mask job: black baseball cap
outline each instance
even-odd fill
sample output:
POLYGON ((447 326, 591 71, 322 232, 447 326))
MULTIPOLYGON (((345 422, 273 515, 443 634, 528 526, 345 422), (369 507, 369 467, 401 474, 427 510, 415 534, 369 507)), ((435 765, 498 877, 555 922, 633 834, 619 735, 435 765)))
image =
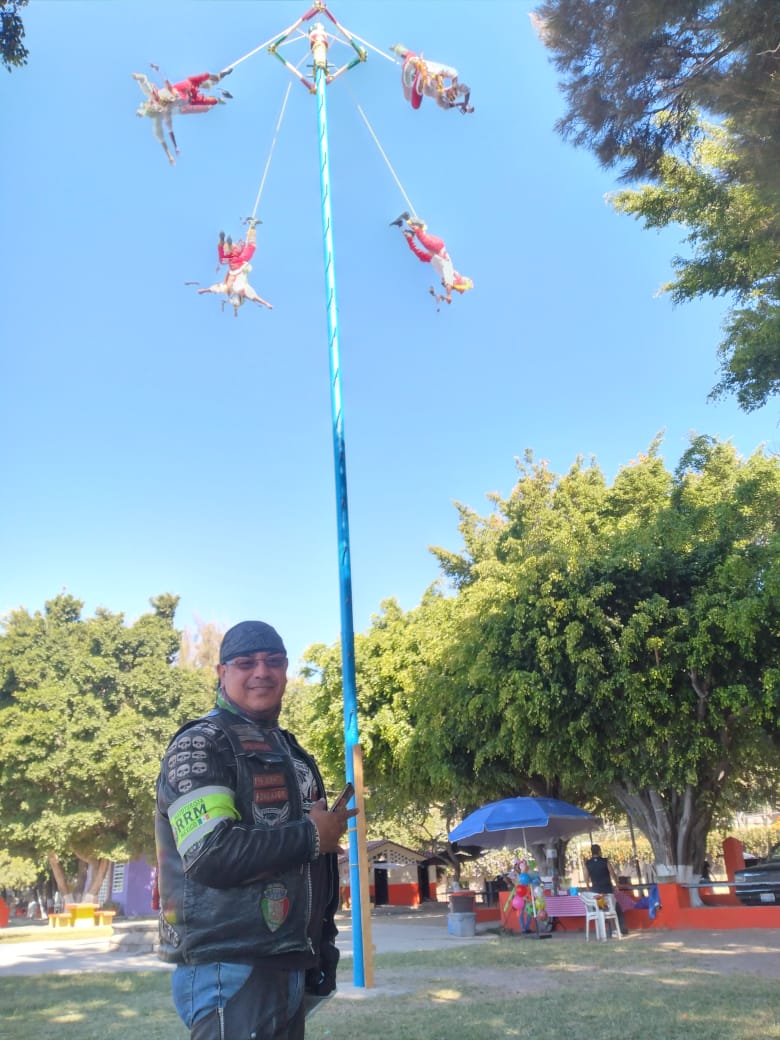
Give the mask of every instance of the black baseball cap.
POLYGON ((262 652, 282 653, 286 655, 286 649, 278 632, 270 625, 261 621, 244 621, 230 628, 225 634, 221 642, 219 660, 222 665, 240 655, 262 652))

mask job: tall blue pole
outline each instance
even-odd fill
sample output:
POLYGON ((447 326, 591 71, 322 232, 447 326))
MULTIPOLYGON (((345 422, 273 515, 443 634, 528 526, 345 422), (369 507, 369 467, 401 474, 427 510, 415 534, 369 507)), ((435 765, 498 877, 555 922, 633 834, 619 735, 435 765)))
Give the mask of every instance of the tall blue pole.
MULTIPOLYGON (((311 46, 314 59, 320 167, 321 206, 329 347, 333 445, 337 507, 341 629, 343 704, 346 770, 347 780, 354 782, 353 748, 359 743, 354 648, 354 639, 346 463, 339 348, 338 315, 333 242, 328 150, 326 92, 327 61, 327 38, 321 25, 315 23, 310 34, 311 46)), ((358 859, 357 829, 351 824, 349 831, 350 884, 353 952, 353 979, 356 986, 365 987, 364 957, 361 912, 361 886, 358 859)))

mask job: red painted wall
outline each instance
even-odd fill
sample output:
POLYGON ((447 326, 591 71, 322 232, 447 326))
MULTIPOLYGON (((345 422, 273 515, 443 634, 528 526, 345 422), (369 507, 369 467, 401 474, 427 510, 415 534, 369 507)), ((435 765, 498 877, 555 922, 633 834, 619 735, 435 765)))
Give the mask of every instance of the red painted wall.
MULTIPOLYGON (((780 906, 713 906, 691 907, 689 890, 678 884, 666 884, 658 886, 662 904, 654 919, 650 918, 647 910, 624 910, 626 924, 629 930, 722 930, 780 928, 780 906)), ((501 919, 500 908, 476 907, 476 923, 499 923, 501 919)), ((555 926, 567 931, 584 931, 584 914, 582 917, 560 918, 555 926)))
MULTIPOLYGON (((407 883, 405 884, 389 884, 388 889, 388 901, 386 905, 417 907, 421 902, 418 883, 407 883)), ((344 905, 348 905, 350 901, 350 885, 342 886, 342 901, 344 905)), ((375 900, 375 888, 371 885, 369 890, 371 902, 375 900)))

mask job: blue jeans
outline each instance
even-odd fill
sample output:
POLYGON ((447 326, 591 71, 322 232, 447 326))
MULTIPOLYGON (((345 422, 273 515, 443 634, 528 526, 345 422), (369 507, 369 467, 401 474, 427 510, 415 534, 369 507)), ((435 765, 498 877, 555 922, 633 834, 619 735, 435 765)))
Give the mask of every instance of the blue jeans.
POLYGON ((226 1040, 255 1033, 258 1040, 298 1040, 303 1037, 303 1008, 304 972, 263 968, 237 963, 218 962, 209 964, 178 966, 172 976, 172 992, 175 1009, 195 1040, 226 1040))

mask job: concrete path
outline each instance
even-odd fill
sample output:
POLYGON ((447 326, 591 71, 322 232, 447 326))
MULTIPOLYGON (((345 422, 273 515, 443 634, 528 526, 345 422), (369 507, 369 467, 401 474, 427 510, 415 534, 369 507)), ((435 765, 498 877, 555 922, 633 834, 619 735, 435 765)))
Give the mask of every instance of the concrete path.
MULTIPOLYGON (((162 963, 146 944, 142 952, 137 949, 117 947, 116 937, 121 935, 122 925, 117 923, 114 938, 62 940, 58 938, 39 942, 0 943, 0 976, 8 976, 81 972, 171 970, 171 966, 162 963)), ((430 910, 381 910, 372 914, 372 941, 376 953, 410 952, 472 945, 489 940, 487 936, 463 937, 449 935, 447 927, 447 910, 444 906, 430 910)), ((353 955, 352 923, 350 913, 340 913, 337 918, 339 930, 338 945, 344 959, 353 955)), ((153 927, 153 922, 149 922, 149 933, 153 927)))
MULTIPOLYGON (((151 919, 137 922, 117 922, 111 939, 64 940, 42 925, 42 942, 0 943, 0 976, 24 976, 40 974, 65 974, 75 972, 136 971, 171 971, 171 966, 162 963, 150 949, 156 923, 151 919)), ((780 980, 780 929, 757 929, 725 932, 632 932, 625 941, 682 950, 707 969, 716 972, 734 970, 780 980)), ((421 909, 380 908, 371 912, 372 942, 376 954, 412 952, 469 947, 496 940, 492 933, 478 934, 474 937, 459 937, 448 934, 446 905, 426 905, 421 909)), ((339 929, 338 945, 345 960, 353 955, 351 914, 340 913, 337 918, 339 929)), ((339 986, 340 996, 366 997, 382 992, 381 988, 366 990, 342 981, 339 986)), ((582 943, 582 933, 556 932, 550 942, 582 943)), ((534 943, 533 937, 518 938, 517 942, 534 943)))

